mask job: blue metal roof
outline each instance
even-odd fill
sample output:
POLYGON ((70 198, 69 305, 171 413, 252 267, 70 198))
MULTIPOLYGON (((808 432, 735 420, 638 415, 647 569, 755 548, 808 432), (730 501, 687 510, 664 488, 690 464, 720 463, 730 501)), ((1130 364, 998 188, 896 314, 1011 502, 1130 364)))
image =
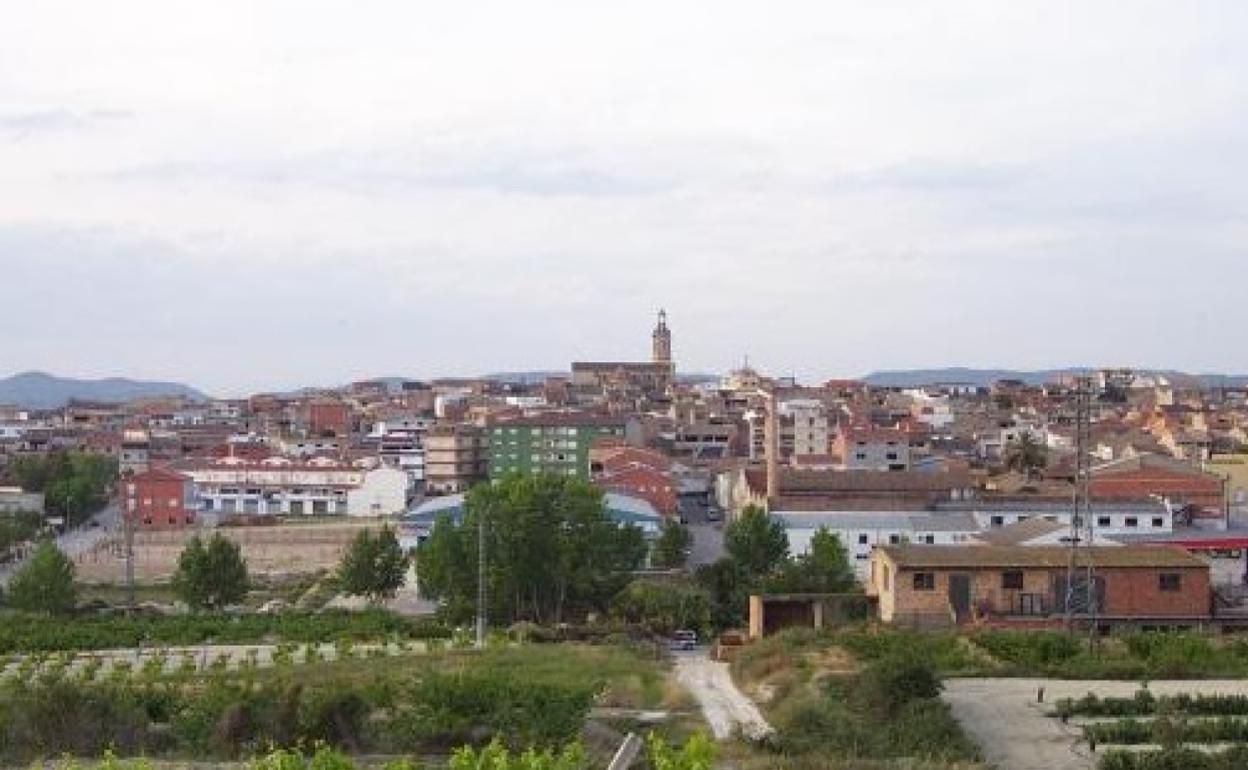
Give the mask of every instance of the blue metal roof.
MULTIPOLYGON (((661 515, 647 500, 607 491, 603 496, 608 515, 618 524, 631 524, 648 532, 658 530, 662 520, 661 515)), ((419 527, 432 527, 437 520, 444 516, 448 516, 457 524, 462 518, 464 511, 465 494, 460 493, 451 495, 427 499, 405 513, 399 518, 403 524, 419 527)))

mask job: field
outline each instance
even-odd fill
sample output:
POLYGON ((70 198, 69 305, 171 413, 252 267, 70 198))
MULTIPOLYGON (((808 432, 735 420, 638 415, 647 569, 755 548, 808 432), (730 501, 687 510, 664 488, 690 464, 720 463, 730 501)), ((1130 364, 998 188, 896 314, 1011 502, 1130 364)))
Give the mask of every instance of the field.
MULTIPOLYGON (((1097 741, 1094 752, 1084 732, 1090 724, 1111 725, 1124 720, 1073 715, 1061 720, 1058 705, 1063 699, 1081 700, 1090 693, 1102 699, 1109 697, 1133 700, 1142 687, 1139 681, 1081 681, 1021 679, 956 679, 947 681, 944 697, 951 705, 955 714, 980 746, 986 759, 999 767, 1015 770, 1092 770, 1099 768, 1130 770, 1134 765, 1116 765, 1111 755, 1129 745, 1133 754, 1150 744, 1097 741), (1044 703, 1038 701, 1039 688, 1044 688, 1044 703)), ((1159 698, 1181 694, 1192 695, 1248 696, 1248 681, 1222 680, 1170 680, 1148 682, 1148 691, 1159 698)), ((1188 763, 1166 767, 1197 767, 1188 763)))
MULTIPOLYGON (((1129 634, 1100 640, 1090 649, 1086 639, 1053 632, 922 633, 861 626, 820 633, 793 630, 742 649, 733 667, 739 683, 762 704, 778 734, 775 748, 788 768, 828 761, 923 762, 938 768, 981 760, 1004 770, 1153 770, 1157 768, 1228 768, 1248 765, 1248 681, 1232 678, 1248 676, 1248 644, 1238 639, 1182 634, 1129 634), (871 686, 881 667, 904 670, 907 661, 942 677, 939 701, 916 697, 882 720, 871 686), (1157 702, 1143 711, 1134 698, 1144 681, 1157 702), (1129 702, 1080 700, 1089 693, 1127 698, 1129 702), (1235 695, 1243 698, 1200 700, 1200 694, 1235 695), (1167 700, 1163 695, 1194 696, 1167 700), (1233 754, 1216 754, 1229 746, 1233 754)), ((913 688, 914 677, 891 680, 893 691, 913 688)))
MULTIPOLYGON (((271 746, 330 744, 358 755, 438 754, 467 743, 481 745, 496 737, 511 747, 557 747, 582 738, 587 719, 596 711, 608 712, 592 733, 608 745, 617 740, 631 710, 681 708, 688 698, 669 684, 665 662, 646 649, 615 645, 514 645, 501 642, 484 651, 416 647, 335 645, 329 649, 303 647, 295 656, 283 656, 264 668, 252 655, 230 661, 214 658, 206 672, 191 658, 150 653, 145 664, 98 666, 93 656, 27 656, 18 665, 22 674, 0 680, 0 759, 19 764, 41 756, 71 755, 92 758, 109 748, 119 755, 222 760, 247 756, 271 746)), ((690 731, 678 724, 664 734, 685 735, 690 731)))
MULTIPOLYGON (((361 530, 379 526, 376 520, 336 519, 325 521, 315 521, 248 527, 223 527, 216 530, 238 544, 252 574, 279 578, 311 574, 335 568, 351 539, 361 530)), ((207 534, 202 529, 136 532, 134 545, 136 581, 150 584, 167 582, 173 574, 178 557, 189 540, 196 534, 207 534)), ((76 559, 78 581, 88 584, 121 584, 125 577, 123 540, 118 536, 108 538, 76 559)))

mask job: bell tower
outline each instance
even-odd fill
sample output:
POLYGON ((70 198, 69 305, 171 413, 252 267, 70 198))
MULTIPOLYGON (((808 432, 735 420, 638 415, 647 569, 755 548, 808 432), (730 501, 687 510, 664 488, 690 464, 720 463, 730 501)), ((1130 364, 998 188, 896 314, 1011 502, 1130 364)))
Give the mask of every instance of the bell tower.
POLYGON ((672 363, 671 333, 667 323, 666 311, 661 309, 658 314, 657 324, 652 334, 652 361, 656 364, 665 364, 670 367, 672 363))

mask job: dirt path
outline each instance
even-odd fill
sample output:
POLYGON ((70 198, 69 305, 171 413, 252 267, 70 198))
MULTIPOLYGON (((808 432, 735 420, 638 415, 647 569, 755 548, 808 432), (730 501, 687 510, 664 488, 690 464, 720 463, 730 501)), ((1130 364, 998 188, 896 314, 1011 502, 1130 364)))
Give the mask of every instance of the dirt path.
MULTIPOLYGON (((1031 679, 950 679, 945 681, 943 697, 964 729, 980 748, 987 762, 1000 770, 1093 770, 1097 760, 1081 740, 1081 727, 1074 724, 1062 725, 1059 720, 1045 716, 1061 698, 1078 698, 1090 692, 1103 696, 1129 697, 1141 687, 1138 682, 1114 681, 1078 681, 1031 679), (1045 704, 1037 703, 1037 691, 1042 685, 1045 689, 1045 704)), ((1248 681, 1151 681, 1148 688, 1156 695, 1186 693, 1248 694, 1248 681)))
POLYGON ((678 682, 690 692, 698 703, 714 737, 718 740, 730 739, 739 728, 745 736, 757 739, 772 733, 773 729, 766 721, 755 704, 737 688, 730 675, 728 665, 710 660, 703 651, 676 654, 675 671, 678 682))

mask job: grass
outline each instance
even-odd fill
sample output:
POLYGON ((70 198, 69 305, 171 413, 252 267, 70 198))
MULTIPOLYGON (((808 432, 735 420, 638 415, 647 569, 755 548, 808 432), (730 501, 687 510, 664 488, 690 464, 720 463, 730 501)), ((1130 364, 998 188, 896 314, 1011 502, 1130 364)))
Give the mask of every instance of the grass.
POLYGON ((759 641, 742 650, 733 664, 734 675, 743 688, 763 701, 763 711, 778 733, 765 749, 743 763, 746 767, 824 768, 932 768, 977 767, 978 750, 963 733, 945 705, 930 692, 906 694, 908 661, 919 661, 922 671, 932 670, 924 662, 938 661, 947 668, 963 672, 983 664, 955 635, 875 633, 863 628, 839 632, 790 631, 759 641), (890 678, 889 671, 900 670, 902 679, 890 678))

